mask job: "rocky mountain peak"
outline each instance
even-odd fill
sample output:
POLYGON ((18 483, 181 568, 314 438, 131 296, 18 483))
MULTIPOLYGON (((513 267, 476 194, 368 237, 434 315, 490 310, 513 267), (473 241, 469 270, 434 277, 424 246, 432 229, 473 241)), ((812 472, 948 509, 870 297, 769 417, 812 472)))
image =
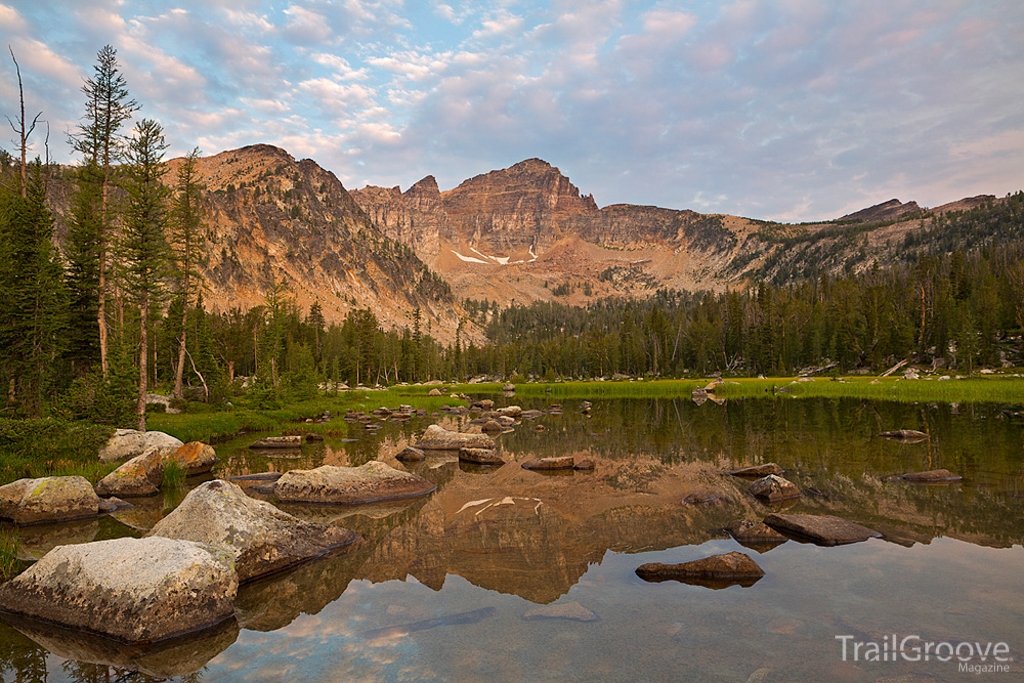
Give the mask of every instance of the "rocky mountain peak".
POLYGON ((921 212, 921 207, 914 201, 903 203, 895 198, 844 216, 840 220, 849 221, 878 222, 896 220, 909 214, 921 212))

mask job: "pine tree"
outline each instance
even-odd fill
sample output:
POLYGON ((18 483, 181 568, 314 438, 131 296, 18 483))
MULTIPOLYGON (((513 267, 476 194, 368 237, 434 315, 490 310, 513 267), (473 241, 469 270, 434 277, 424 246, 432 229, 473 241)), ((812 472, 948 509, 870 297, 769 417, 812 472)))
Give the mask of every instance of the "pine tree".
POLYGON ((140 316, 139 339, 140 346, 138 400, 136 411, 139 431, 145 431, 145 416, 149 351, 148 336, 149 318, 155 307, 161 303, 170 254, 165 236, 168 190, 160 181, 164 173, 163 152, 167 147, 160 124, 150 119, 144 119, 137 123, 126 153, 128 166, 125 187, 128 195, 124 229, 119 251, 127 287, 127 293, 139 307, 140 316))
POLYGON ((205 240, 202 222, 201 188, 198 177, 197 162, 201 152, 196 147, 185 158, 178 170, 170 220, 170 239, 176 264, 179 294, 182 300, 181 327, 175 367, 175 380, 173 396, 180 399, 183 394, 183 376, 187 345, 188 315, 194 301, 202 275, 199 269, 204 252, 205 240))
POLYGON ((86 112, 77 132, 69 137, 73 148, 82 155, 86 164, 95 164, 102 173, 97 176, 86 176, 90 182, 99 181, 99 219, 95 224, 98 230, 95 239, 97 243, 97 317, 100 360, 104 377, 109 372, 108 353, 108 334, 106 320, 107 261, 111 237, 112 216, 110 190, 113 184, 114 164, 123 158, 124 146, 119 131, 139 107, 136 101, 129 98, 126 82, 118 67, 115 48, 107 44, 98 53, 93 78, 87 79, 81 90, 86 96, 86 112))

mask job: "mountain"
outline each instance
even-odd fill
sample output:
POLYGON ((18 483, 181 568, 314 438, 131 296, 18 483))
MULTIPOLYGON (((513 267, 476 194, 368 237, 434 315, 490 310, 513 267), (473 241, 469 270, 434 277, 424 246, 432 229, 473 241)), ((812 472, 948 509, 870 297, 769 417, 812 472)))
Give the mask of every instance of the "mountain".
MULTIPOLYGON (((237 306, 243 310, 262 304, 267 291, 275 281, 286 283, 303 313, 318 300, 327 322, 340 322, 351 309, 370 307, 386 329, 412 327, 415 308, 420 308, 425 327, 443 341, 453 336, 461 312, 447 284, 434 273, 407 246, 383 234, 355 202, 336 176, 309 159, 298 161, 281 148, 259 144, 197 160, 198 179, 205 188, 205 218, 208 225, 205 304, 209 310, 224 311, 237 306)), ((50 192, 58 222, 63 224, 69 195, 66 189, 55 188, 50 192)), ((169 161, 165 182, 173 183, 181 158, 169 161)))
POLYGON ((928 234, 936 217, 948 211, 969 209, 995 200, 991 195, 971 198, 931 210, 895 199, 831 221, 796 226, 727 215, 623 204, 599 208, 592 195, 585 195, 557 168, 539 159, 528 159, 509 168, 475 176, 451 190, 441 192, 431 175, 406 190, 370 186, 351 192, 354 199, 387 236, 408 246, 451 284, 457 299, 492 300, 501 305, 551 299, 578 305, 609 296, 645 297, 662 288, 722 291, 761 279, 783 282, 816 273, 866 269, 907 258, 909 251, 896 248, 911 235, 928 234))

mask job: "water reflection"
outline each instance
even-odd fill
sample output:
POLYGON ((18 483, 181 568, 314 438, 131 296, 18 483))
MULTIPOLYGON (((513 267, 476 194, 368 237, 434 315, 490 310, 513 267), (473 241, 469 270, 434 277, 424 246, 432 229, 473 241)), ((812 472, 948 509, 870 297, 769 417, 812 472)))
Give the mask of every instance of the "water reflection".
MULTIPOLYGON (((950 609, 976 609, 1002 627, 1023 626, 1004 611, 1009 604, 1024 615, 1020 574, 1008 568, 1024 559, 1024 474, 1021 422, 997 407, 885 404, 858 401, 774 399, 697 404, 681 399, 597 401, 587 417, 567 402, 563 414, 544 413, 496 439, 505 466, 481 467, 459 462, 456 454, 429 454, 425 461, 403 465, 393 459, 433 418, 383 422, 375 433, 339 420, 323 443, 305 444, 290 459, 247 449, 259 435, 249 435, 218 446, 218 477, 331 465, 358 465, 375 458, 429 479, 439 489, 427 498, 368 506, 281 506, 298 517, 352 528, 363 537, 357 546, 241 589, 236 605, 240 634, 194 645, 189 667, 171 671, 125 658, 103 660, 112 666, 219 680, 329 679, 342 673, 367 678, 466 679, 490 671, 494 680, 542 679, 556 671, 562 680, 622 680, 622 643, 638 654, 628 660, 632 677, 743 681, 762 666, 786 680, 875 680, 888 672, 865 673, 835 661, 832 637, 837 630, 870 634, 913 624, 898 613, 909 599, 920 607, 921 629, 949 636, 947 607, 924 608, 939 586, 950 609), (750 481, 722 474, 726 469, 774 460, 805 495, 786 504, 794 512, 836 515, 880 531, 886 539, 844 548, 748 543, 769 575, 752 587, 709 591, 690 587, 642 584, 631 572, 644 561, 685 561, 713 552, 743 548, 725 529, 739 521, 758 523, 770 509, 745 493, 750 481), (554 477, 520 468, 525 460, 565 455, 594 460, 595 470, 554 477), (593 623, 522 619, 531 608, 574 602, 598 615, 593 623), (963 481, 936 487, 916 485, 894 478, 905 472, 941 468, 963 475, 963 481), (873 435, 894 429, 917 429, 931 437, 919 443, 889 441, 873 435), (467 629, 474 634, 464 646, 448 641, 467 629), (479 624, 463 623, 465 614, 482 615, 479 624), (950 600, 958 590, 974 597, 950 600)), ((143 533, 179 502, 180 494, 134 501, 137 507, 91 523, 20 531, 24 556, 37 556, 57 543, 143 533)), ((0 630, 0 665, 31 679, 46 654, 92 663, 102 659, 50 640, 41 645, 6 627, 0 630)), ((965 637, 999 631, 977 615, 965 637)), ((93 680, 72 666, 47 680, 93 680)), ((470 416, 448 417, 444 425, 466 428, 470 416)), ((544 411, 544 401, 522 407, 544 411)))

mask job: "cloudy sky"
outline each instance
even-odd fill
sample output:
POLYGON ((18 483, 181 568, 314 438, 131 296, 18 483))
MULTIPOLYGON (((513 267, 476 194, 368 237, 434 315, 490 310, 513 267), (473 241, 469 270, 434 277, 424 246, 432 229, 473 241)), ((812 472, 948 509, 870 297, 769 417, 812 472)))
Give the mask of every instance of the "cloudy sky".
MULTIPOLYGON (((1024 8, 1020 0, 741 0, 734 2, 663 2, 604 0, 461 2, 454 0, 179 0, 0 0, 0 40, 13 49, 21 65, 29 112, 42 111, 51 128, 51 151, 58 161, 73 160, 65 138, 85 110, 81 86, 103 44, 113 45, 141 114, 163 123, 174 155, 198 145, 206 155, 264 141, 333 170, 347 187, 408 185, 431 173, 445 190, 474 175, 537 156, 558 167, 602 206, 623 202, 787 220, 830 218, 894 197, 930 206, 981 193, 1001 195, 1024 188, 1024 8)), ((0 70, 0 112, 15 117, 18 96, 12 63, 6 54, 0 70)), ((0 144, 14 151, 11 133, 0 144)))

